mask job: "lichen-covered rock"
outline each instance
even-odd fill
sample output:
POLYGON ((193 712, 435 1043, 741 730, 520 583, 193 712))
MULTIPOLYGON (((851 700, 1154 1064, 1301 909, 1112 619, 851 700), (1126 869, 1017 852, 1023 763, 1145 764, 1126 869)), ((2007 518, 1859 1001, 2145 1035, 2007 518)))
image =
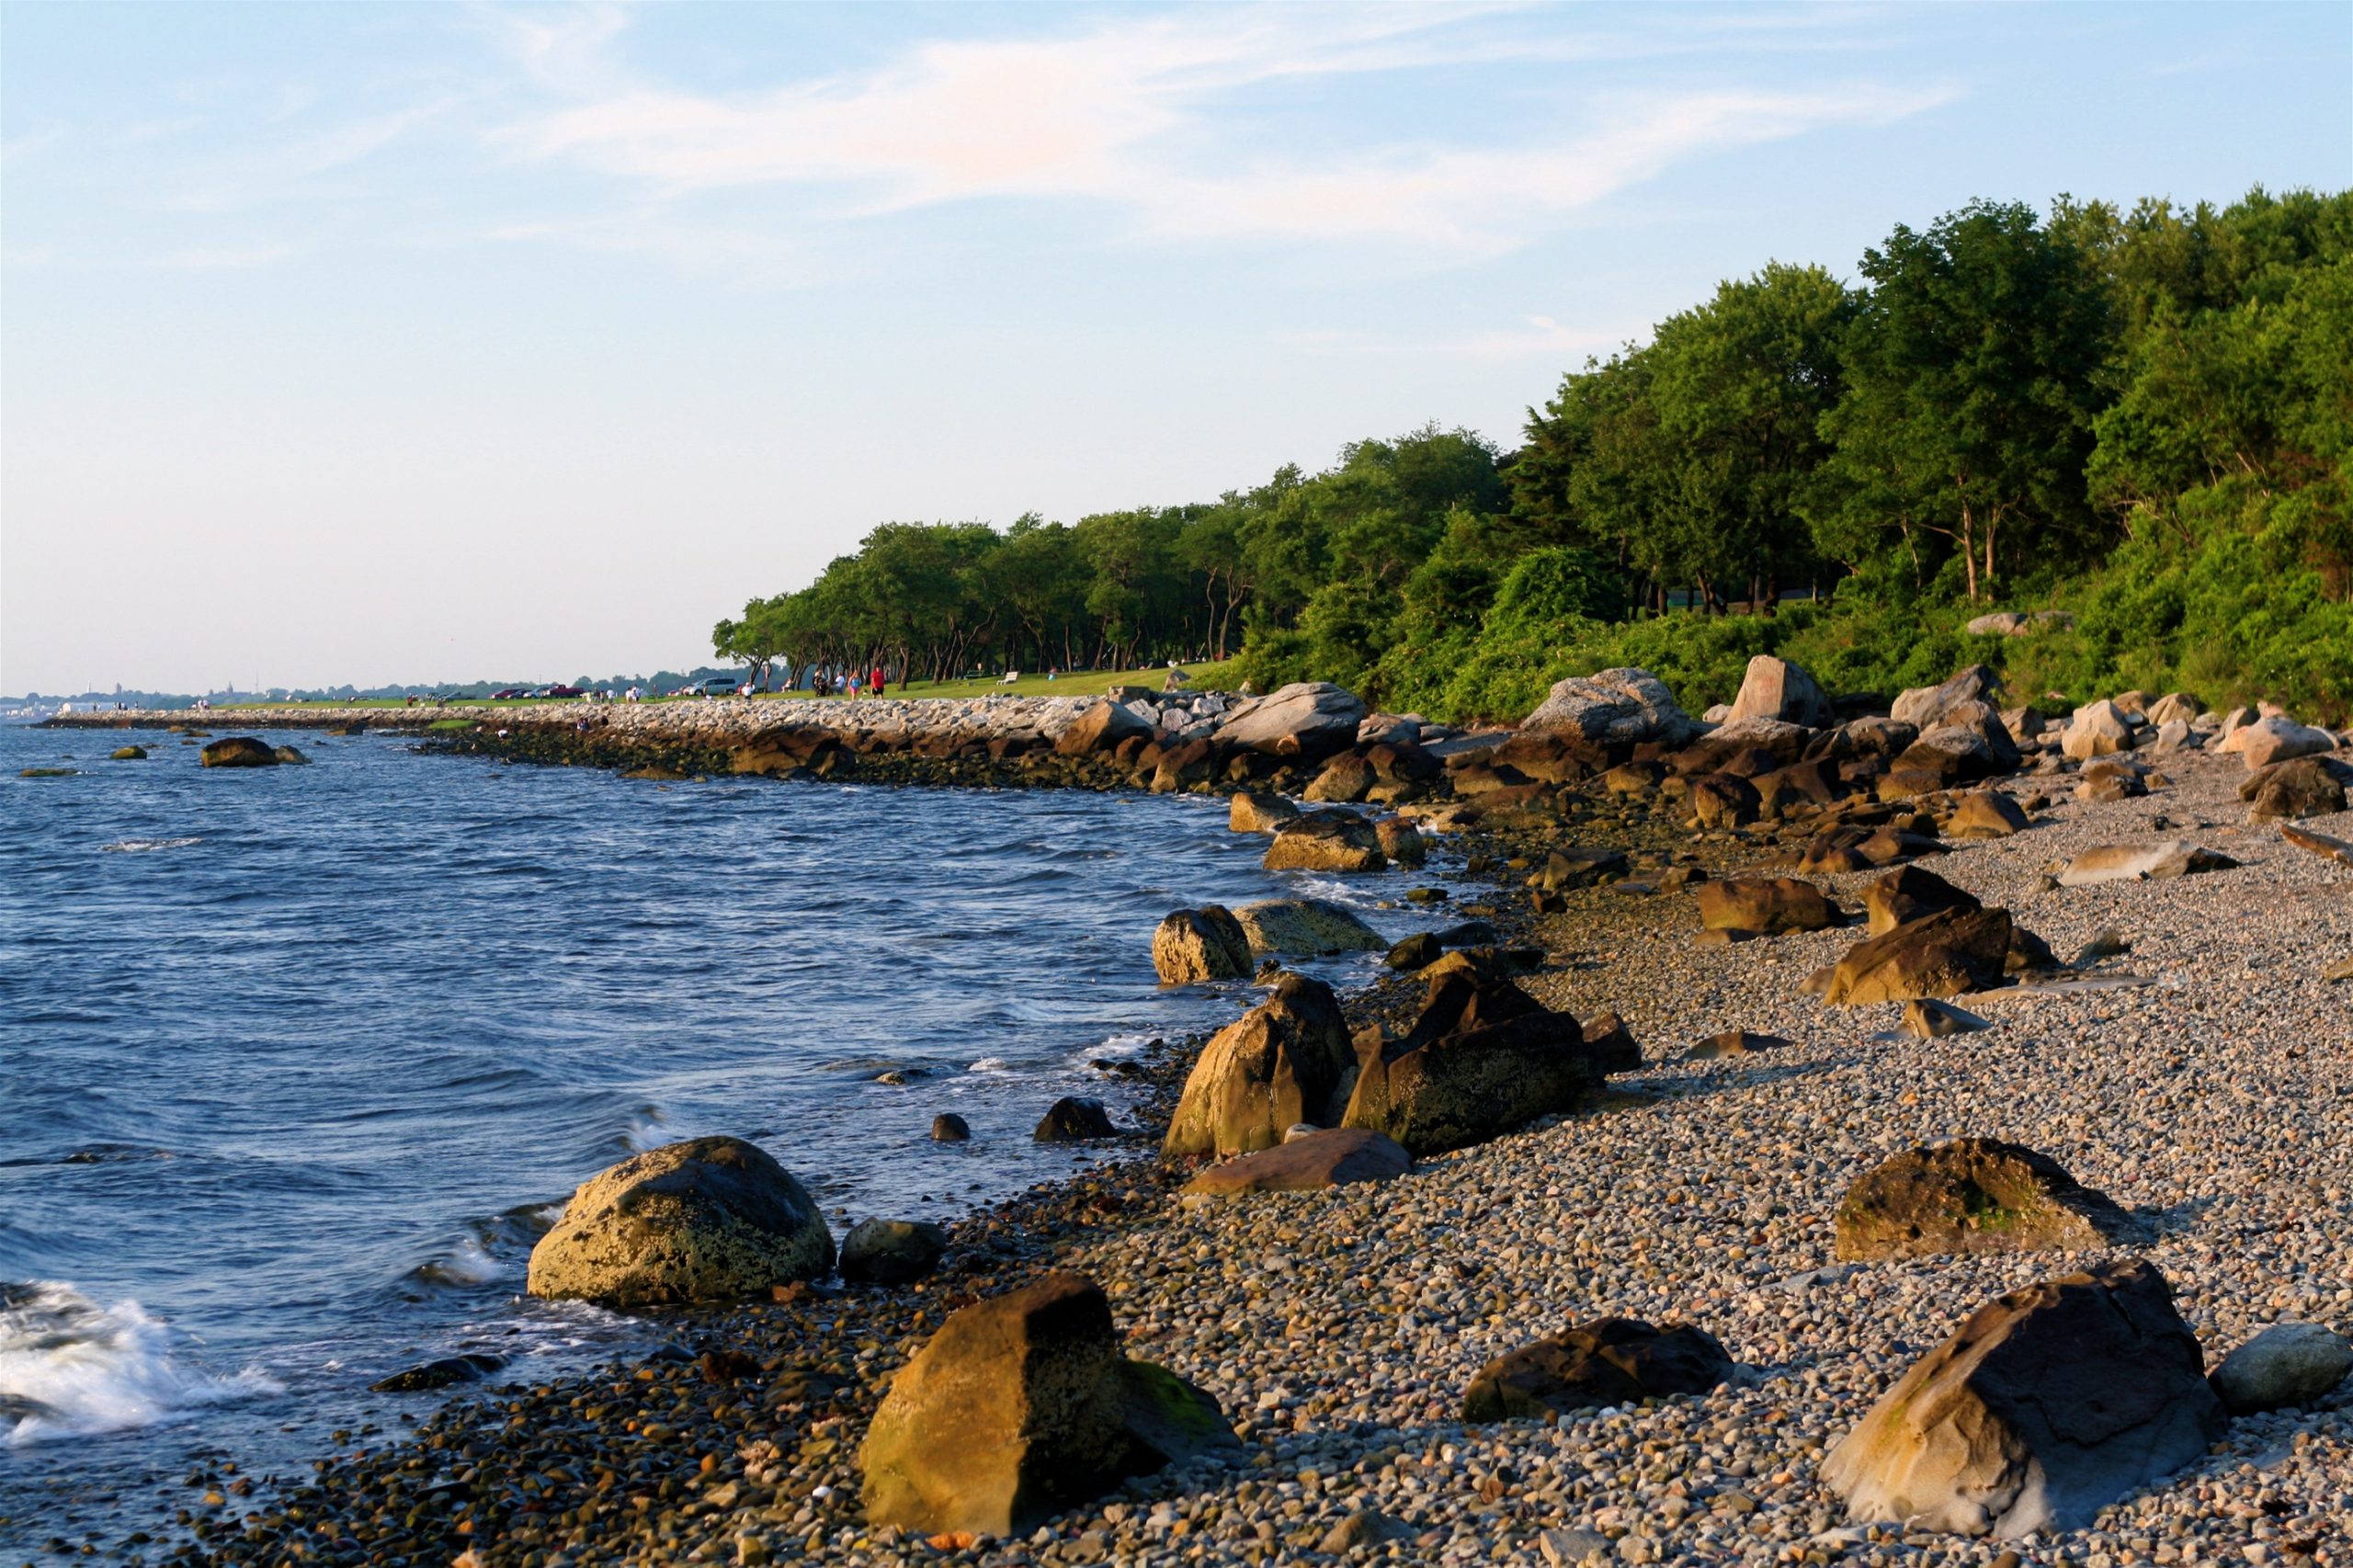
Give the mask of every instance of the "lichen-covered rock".
POLYGON ((637 1154, 597 1174, 574 1190, 561 1220, 533 1248, 528 1270, 528 1291, 537 1297, 587 1299, 628 1305, 733 1301, 763 1292, 774 1284, 821 1277, 833 1267, 835 1248, 823 1217, 805 1189, 765 1152, 739 1138, 718 1136, 685 1141, 637 1154))
POLYGON ((1618 667, 1557 682, 1547 698, 1522 723, 1522 732, 1566 733, 1595 744, 1656 743, 1674 747, 1687 744, 1698 733, 1698 726, 1676 701, 1663 681, 1647 670, 1618 667))
POLYGON ((149 755, 145 748, 135 744, 119 748, 110 754, 110 760, 143 760, 148 759, 149 755))
POLYGON ((1463 1420, 1472 1422, 1555 1416, 1605 1405, 1633 1405, 1649 1399, 1708 1392, 1732 1376, 1733 1363, 1719 1341, 1693 1325, 1677 1324, 1663 1329, 1623 1317, 1603 1317, 1534 1342, 1491 1361, 1474 1378, 1464 1397, 1463 1420))
POLYGON ((1912 1528, 2013 1537, 2083 1528, 2103 1507, 2201 1456, 2226 1419, 2204 1377, 2199 1342, 2177 1312, 2164 1277, 2143 1260, 2115 1263, 2012 1291, 1976 1311, 1948 1341, 1915 1363, 1824 1460, 1822 1480, 1844 1497, 1854 1520, 1904 1520, 1912 1528))
POLYGON ((1099 1494, 1125 1478, 1159 1470, 1171 1461, 1238 1445, 1212 1398, 1163 1369, 1123 1357, 1108 1301, 1098 1286, 1078 1275, 1056 1274, 1024 1288, 962 1308, 894 1376, 858 1455, 869 1523, 926 1533, 963 1532, 1004 1536, 1026 1531, 1054 1512, 1099 1494))
POLYGON ((1911 1149, 1884 1161, 1854 1182, 1835 1214, 1836 1256, 1849 1260, 2045 1250, 2088 1250, 2141 1239, 2143 1227, 2104 1195, 2079 1184, 2053 1160, 2032 1150, 1995 1139, 1963 1138, 1911 1149))
POLYGON ((1390 943, 1351 910, 1339 903, 1315 898, 1259 901, 1239 906, 1232 912, 1242 927, 1253 954, 1326 955, 1350 951, 1378 951, 1386 949, 1390 943))
POLYGON ((1156 974, 1162 984, 1183 984, 1248 977, 1252 971, 1252 957, 1247 935, 1234 915, 1221 906, 1207 905, 1196 910, 1176 910, 1165 917, 1154 933, 1153 956, 1156 974))
POLYGON ((1327 1125, 1338 1118, 1356 1064, 1356 1055, 1341 1008, 1327 984, 1311 978, 1290 974, 1267 999, 1214 1035, 1203 1048, 1187 1079, 1163 1145, 1169 1157, 1208 1154, 1222 1156, 1275 1147, 1295 1123, 1327 1125))

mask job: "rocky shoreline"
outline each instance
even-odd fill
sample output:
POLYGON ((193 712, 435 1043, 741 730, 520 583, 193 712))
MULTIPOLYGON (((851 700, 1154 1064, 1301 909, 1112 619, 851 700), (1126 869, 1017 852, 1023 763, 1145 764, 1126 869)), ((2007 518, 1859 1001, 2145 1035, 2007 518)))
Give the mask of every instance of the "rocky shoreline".
MULTIPOLYGON (((1483 907, 1500 947, 1540 950, 1510 985, 1558 1016, 1622 1017, 1641 1057, 1577 1105, 1420 1158, 1392 1178, 1212 1201, 1180 1190, 1192 1170, 1148 1151, 957 1223, 940 1273, 893 1287, 790 1283, 758 1303, 660 1310, 675 1345, 634 1363, 454 1400, 399 1440, 324 1460, 313 1484, 243 1493, 226 1473, 191 1477, 190 1540, 156 1555, 190 1562, 1161 1562, 2342 1563, 2353 1559, 2353 1383, 2201 1427, 2183 1468, 2123 1485, 2065 1527, 1989 1538, 1956 1517, 1849 1517, 1854 1463, 1827 1461, 1895 1383, 1996 1297, 2087 1269, 2092 1290, 2154 1270, 2209 1369, 2272 1324, 2353 1330, 2353 1047, 2334 981, 2353 944, 2353 883, 2331 846, 2352 828, 2335 736, 2129 693, 2050 729, 1971 673, 1846 723, 1788 667, 1758 672, 1762 711, 1702 729, 1636 671, 1568 684, 1520 733, 1451 750, 1373 723, 1319 693, 1320 740, 1099 733, 984 757, 1049 782, 1268 791, 1397 811, 1497 888, 1483 907), (1006 1535, 869 1524, 858 1450, 893 1377, 946 1320, 1059 1270, 1097 1282, 1126 1347, 1212 1397, 1238 1444, 1126 1480, 1006 1535), (1848 1202, 1868 1176, 1952 1139, 2000 1140, 2045 1158, 2117 1212, 2098 1229, 1864 1256, 1848 1202), (1542 1335, 1609 1317, 1695 1326, 1728 1358, 1728 1374, 1693 1392, 1567 1403, 1542 1419, 1465 1420, 1465 1391, 1542 1335)), ((1443 988, 1405 973, 1343 1004, 1359 1040, 1407 1038, 1443 988)), ((1198 1040, 1154 1055, 1142 1136, 1154 1145, 1201 1057, 1198 1040)), ((1286 836, 1368 852, 1346 833, 1293 829, 1286 836)))

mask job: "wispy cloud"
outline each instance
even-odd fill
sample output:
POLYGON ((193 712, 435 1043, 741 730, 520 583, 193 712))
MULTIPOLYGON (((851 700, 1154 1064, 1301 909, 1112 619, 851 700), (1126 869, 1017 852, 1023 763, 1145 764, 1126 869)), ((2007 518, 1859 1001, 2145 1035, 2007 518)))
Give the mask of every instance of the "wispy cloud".
MULTIPOLYGON (((526 72, 557 100, 498 131, 495 142, 527 161, 564 160, 631 182, 647 199, 682 204, 702 191, 757 187, 800 187, 831 217, 870 216, 978 199, 1080 199, 1118 210, 1131 236, 1154 240, 1369 239, 1472 255, 1509 248, 1538 228, 1688 160, 1827 127, 1883 124, 1949 98, 1949 87, 1872 84, 1779 91, 1723 87, 1620 92, 1558 106, 1555 120, 1497 146, 1415 138, 1292 156, 1254 151, 1248 132, 1225 128, 1262 93, 1313 80, 1486 62, 1618 59, 1721 41, 1710 26, 1652 34, 1552 32, 1501 38, 1476 26, 1496 8, 1400 6, 1186 11, 1065 35, 925 42, 875 69, 733 95, 698 92, 634 78, 619 58, 626 16, 608 9, 512 23, 507 40, 526 72)), ((1792 12, 1787 26, 1819 28, 1819 13, 1792 12)))

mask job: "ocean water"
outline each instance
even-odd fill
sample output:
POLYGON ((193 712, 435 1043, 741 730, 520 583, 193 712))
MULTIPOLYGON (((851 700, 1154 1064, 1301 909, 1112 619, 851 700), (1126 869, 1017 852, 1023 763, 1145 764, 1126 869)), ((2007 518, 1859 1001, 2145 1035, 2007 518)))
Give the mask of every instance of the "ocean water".
MULTIPOLYGON (((637 1149, 720 1131, 754 1138, 813 1188, 839 1230, 864 1215, 948 1218, 1101 1156, 1032 1143, 1029 1128, 1059 1094, 1097 1094, 1125 1121, 1121 1081, 1088 1065, 1233 1017, 1251 997, 1246 985, 1159 989, 1149 963, 1150 930, 1170 907, 1304 892, 1352 901, 1388 936, 1430 928, 1444 917, 1374 904, 1433 877, 1399 873, 1338 881, 1260 869, 1261 840, 1226 831, 1222 800, 715 780, 665 784, 415 753, 404 738, 269 734, 311 755, 312 767, 205 771, 178 735, 0 729, 0 1546, 117 1487, 116 1520, 138 1514, 141 1484, 206 1458, 288 1471, 332 1448, 332 1432, 429 1407, 432 1396, 369 1396, 367 1382, 460 1348, 509 1357, 509 1377, 589 1358, 657 1332, 621 1314, 521 1296, 528 1251, 577 1181, 637 1149), (926 1135, 937 1111, 965 1115, 975 1141, 937 1145, 926 1135), (148 762, 106 760, 125 738, 149 746, 148 762), (77 778, 20 779, 34 766, 76 767, 77 778)), ((1337 983, 1370 972, 1362 957, 1310 966, 1337 983)))

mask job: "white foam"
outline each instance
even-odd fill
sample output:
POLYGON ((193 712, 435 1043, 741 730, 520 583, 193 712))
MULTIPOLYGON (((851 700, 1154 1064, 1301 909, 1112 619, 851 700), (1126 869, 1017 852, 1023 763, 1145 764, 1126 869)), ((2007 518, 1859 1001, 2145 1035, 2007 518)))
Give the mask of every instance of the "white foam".
POLYGON ((431 1259, 418 1269, 419 1277, 434 1283, 478 1286, 489 1284, 500 1277, 504 1268, 475 1236, 469 1235, 460 1238, 447 1254, 431 1259))
POLYGON ((191 846, 203 842, 199 835, 151 839, 131 838, 105 844, 101 848, 107 852, 136 853, 158 851, 191 846))
POLYGON ((989 1056, 981 1059, 972 1063, 968 1070, 973 1073, 1003 1073, 1012 1071, 1012 1063, 1003 1058, 989 1056))
POLYGON ((103 1307, 63 1282, 36 1281, 0 1296, 0 1440, 10 1446, 154 1425, 192 1408, 282 1392, 282 1386, 256 1369, 247 1368, 225 1378, 181 1365, 172 1355, 173 1332, 131 1301, 103 1307))

